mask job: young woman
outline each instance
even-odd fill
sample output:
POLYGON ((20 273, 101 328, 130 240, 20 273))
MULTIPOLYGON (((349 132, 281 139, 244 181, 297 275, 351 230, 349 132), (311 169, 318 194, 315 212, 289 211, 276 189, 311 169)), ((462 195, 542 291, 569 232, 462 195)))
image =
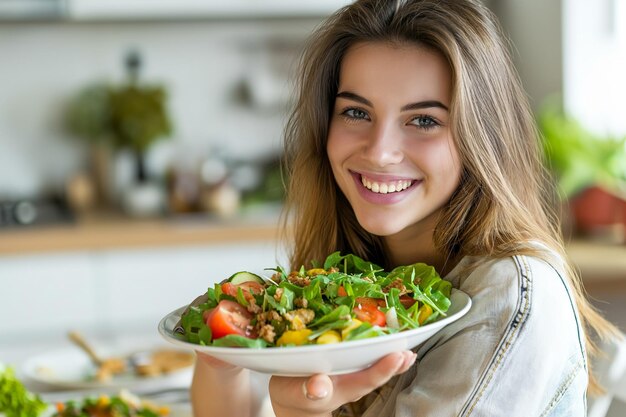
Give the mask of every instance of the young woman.
MULTIPOLYGON (((552 212, 551 185, 542 165, 540 146, 529 107, 494 18, 477 0, 361 0, 341 10, 324 24, 311 40, 302 61, 297 102, 286 131, 286 159, 289 178, 287 218, 293 243, 292 266, 309 265, 310 260, 323 260, 330 252, 352 253, 390 268, 417 262, 431 263, 444 278, 472 297, 473 305, 469 313, 411 352, 392 353, 368 369, 350 375, 301 378, 271 377, 269 391, 276 416, 323 416, 336 415, 389 416, 584 416, 590 371, 587 353, 593 352, 589 331, 605 334, 613 328, 590 307, 563 250, 557 219, 552 212)), ((196 416, 248 416, 253 408, 247 372, 202 356, 198 363, 192 391, 196 416)))

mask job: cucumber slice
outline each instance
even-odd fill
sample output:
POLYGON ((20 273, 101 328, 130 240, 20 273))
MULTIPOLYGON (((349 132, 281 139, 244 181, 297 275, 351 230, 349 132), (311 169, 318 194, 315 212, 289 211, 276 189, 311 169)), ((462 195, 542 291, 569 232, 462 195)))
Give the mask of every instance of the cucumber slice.
POLYGON ((240 284, 251 281, 257 282, 264 285, 265 281, 261 277, 255 274, 245 271, 241 271, 243 272, 238 272, 233 275, 229 278, 229 282, 235 285, 240 284))

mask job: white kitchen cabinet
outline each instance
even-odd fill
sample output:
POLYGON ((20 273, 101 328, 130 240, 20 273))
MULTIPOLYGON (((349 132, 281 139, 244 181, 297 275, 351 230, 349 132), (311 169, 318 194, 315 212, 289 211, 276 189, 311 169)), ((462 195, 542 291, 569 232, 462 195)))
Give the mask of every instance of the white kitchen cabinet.
POLYGON ((0 258, 0 331, 0 343, 15 338, 26 338, 46 333, 51 329, 58 329, 72 327, 94 327, 98 321, 97 295, 97 285, 91 256, 84 252, 62 254, 9 257, 0 258))
POLYGON ((143 249, 111 249, 98 251, 66 252, 55 254, 36 254, 0 257, 0 313, 3 318, 0 322, 0 345, 16 340, 29 340, 64 337, 68 330, 77 329, 87 334, 112 333, 141 328, 144 333, 155 333, 159 319, 174 309, 186 304, 205 291, 207 287, 242 269, 261 272, 263 268, 275 266, 277 262, 284 264, 277 253, 274 241, 246 241, 203 245, 178 246, 143 249))

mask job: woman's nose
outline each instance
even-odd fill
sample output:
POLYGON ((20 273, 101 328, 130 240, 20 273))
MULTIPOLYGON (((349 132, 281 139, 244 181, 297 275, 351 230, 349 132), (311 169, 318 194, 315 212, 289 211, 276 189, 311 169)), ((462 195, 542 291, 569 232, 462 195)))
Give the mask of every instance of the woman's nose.
POLYGON ((364 157, 375 165, 381 167, 399 163, 403 160, 404 156, 402 148, 402 133, 392 125, 381 125, 375 127, 370 133, 363 150, 364 157))

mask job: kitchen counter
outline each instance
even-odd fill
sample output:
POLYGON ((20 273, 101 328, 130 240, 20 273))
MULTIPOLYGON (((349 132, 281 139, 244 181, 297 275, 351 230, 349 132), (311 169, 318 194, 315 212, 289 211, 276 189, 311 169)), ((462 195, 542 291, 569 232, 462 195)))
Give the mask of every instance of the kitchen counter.
POLYGON ((571 259, 579 270, 581 276, 586 290, 590 293, 611 292, 626 293, 626 245, 611 244, 579 239, 574 239, 567 246, 567 250, 571 259))
POLYGON ((16 229, 0 230, 0 255, 22 255, 55 252, 167 246, 175 246, 245 241, 272 241, 278 238, 277 231, 278 215, 275 211, 257 216, 244 216, 228 219, 209 218, 205 216, 190 216, 155 219, 133 219, 112 214, 96 214, 80 217, 74 224, 16 229))

